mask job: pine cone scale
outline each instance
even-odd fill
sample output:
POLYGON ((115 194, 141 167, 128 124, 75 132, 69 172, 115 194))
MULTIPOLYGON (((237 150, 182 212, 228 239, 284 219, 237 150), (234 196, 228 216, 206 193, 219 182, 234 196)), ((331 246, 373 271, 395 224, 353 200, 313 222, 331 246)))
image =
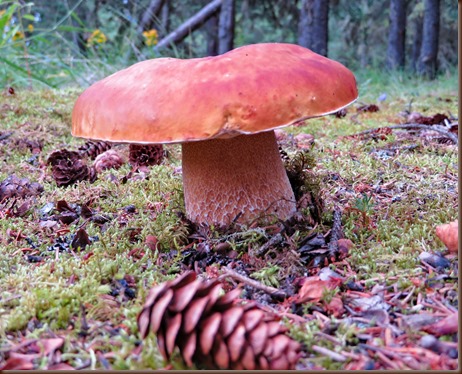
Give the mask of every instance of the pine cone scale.
POLYGON ((229 348, 230 357, 233 362, 238 361, 238 360, 242 353, 243 349, 245 345, 245 337, 246 329, 241 323, 233 332, 229 337, 227 341, 229 348))
POLYGON ((245 326, 245 328, 249 331, 253 330, 262 320, 264 316, 264 312, 260 310, 256 309, 255 310, 251 310, 244 315, 243 319, 245 326))
POLYGON ((221 328, 221 332, 225 338, 226 337, 229 336, 236 326, 242 317, 244 313, 243 308, 233 307, 223 313, 223 317, 227 322, 228 323, 222 325, 221 328))
POLYGON ((177 339, 178 333, 179 333, 182 321, 182 314, 177 313, 179 314, 176 314, 172 317, 167 320, 167 323, 168 327, 166 330, 166 349, 168 353, 169 357, 172 354, 175 347, 175 343, 177 339))
POLYGON ((174 296, 169 306, 169 310, 173 312, 179 312, 183 311, 190 302, 194 296, 201 285, 201 283, 199 280, 195 280, 194 282, 184 286, 175 290, 174 296))
POLYGON ((214 341, 214 338, 218 332, 220 325, 222 317, 221 313, 215 313, 206 319, 205 319, 200 329, 200 344, 204 355, 208 355, 212 349, 214 341))
POLYGON ((192 332, 196 328, 205 309, 209 300, 205 296, 199 299, 192 302, 190 306, 185 313, 185 321, 184 332, 187 334, 192 332))
POLYGON ((183 334, 179 342, 179 346, 180 352, 185 362, 188 366, 192 366, 193 364, 193 357, 194 353, 196 350, 197 338, 197 334, 193 331, 192 333, 188 334, 183 334))
POLYGON ((220 340, 216 342, 216 343, 213 356, 215 360, 215 364, 217 365, 219 369, 225 369, 229 368, 229 354, 226 346, 224 342, 225 341, 220 340))
POLYGON ((239 361, 243 366, 244 370, 255 370, 255 356, 251 348, 246 348, 243 355, 240 359, 239 361))
POLYGON ((262 324, 258 326, 249 334, 249 340, 255 352, 255 354, 259 355, 263 352, 266 340, 267 340, 268 336, 268 327, 266 324, 262 324))
POLYGON ((159 330, 162 320, 162 316, 166 310, 173 296, 173 290, 167 290, 165 294, 160 297, 156 304, 156 307, 151 310, 150 326, 151 324, 150 330, 155 333, 159 330))

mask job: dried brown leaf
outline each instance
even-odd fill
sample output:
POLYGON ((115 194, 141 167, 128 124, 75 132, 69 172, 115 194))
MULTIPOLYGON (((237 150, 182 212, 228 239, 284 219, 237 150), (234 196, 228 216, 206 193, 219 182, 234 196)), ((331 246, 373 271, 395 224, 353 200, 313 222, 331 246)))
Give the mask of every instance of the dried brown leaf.
POLYGON ((443 224, 436 227, 436 234, 439 239, 444 243, 450 252, 458 252, 458 220, 456 220, 447 224, 443 224))

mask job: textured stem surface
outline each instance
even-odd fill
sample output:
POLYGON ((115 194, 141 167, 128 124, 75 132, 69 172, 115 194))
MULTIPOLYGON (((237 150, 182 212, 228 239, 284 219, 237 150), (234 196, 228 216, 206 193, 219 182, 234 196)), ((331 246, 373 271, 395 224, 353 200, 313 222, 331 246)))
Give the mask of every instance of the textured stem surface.
POLYGON ((267 221, 277 218, 288 219, 296 210, 295 198, 284 167, 280 158, 274 131, 270 131, 251 135, 242 135, 227 139, 217 139, 186 143, 182 144, 183 160, 183 180, 186 211, 188 218, 195 222, 222 225, 228 225, 241 213, 237 222, 248 223, 256 217, 267 217, 267 221))

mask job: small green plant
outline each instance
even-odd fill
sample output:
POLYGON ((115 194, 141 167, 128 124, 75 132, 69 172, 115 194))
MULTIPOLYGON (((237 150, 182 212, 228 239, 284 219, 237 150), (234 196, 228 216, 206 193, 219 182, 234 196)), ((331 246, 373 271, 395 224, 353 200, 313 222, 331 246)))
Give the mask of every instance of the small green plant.
POLYGON ((277 287, 279 287, 279 283, 278 276, 280 270, 280 266, 275 265, 274 266, 268 267, 262 269, 257 272, 252 273, 251 276, 252 277, 259 280, 264 284, 268 286, 277 287))
POLYGON ((374 203, 372 198, 372 194, 368 195, 363 193, 361 197, 355 198, 353 207, 348 207, 348 210, 359 213, 362 218, 362 223, 363 227, 368 227, 370 224, 370 215, 373 211, 374 203))

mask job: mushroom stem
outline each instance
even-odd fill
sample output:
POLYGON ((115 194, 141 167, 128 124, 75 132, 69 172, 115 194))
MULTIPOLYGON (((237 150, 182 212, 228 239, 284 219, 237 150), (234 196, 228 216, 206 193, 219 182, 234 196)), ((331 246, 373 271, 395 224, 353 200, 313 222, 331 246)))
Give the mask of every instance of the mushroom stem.
POLYGON ((290 218, 296 210, 296 204, 294 195, 279 153, 274 131, 270 131, 249 135, 242 135, 226 139, 220 139, 183 143, 182 147, 183 179, 186 213, 188 218, 194 222, 221 225, 228 225, 238 217, 237 222, 248 223, 252 220, 260 217, 267 222, 278 218, 284 220, 290 218))

